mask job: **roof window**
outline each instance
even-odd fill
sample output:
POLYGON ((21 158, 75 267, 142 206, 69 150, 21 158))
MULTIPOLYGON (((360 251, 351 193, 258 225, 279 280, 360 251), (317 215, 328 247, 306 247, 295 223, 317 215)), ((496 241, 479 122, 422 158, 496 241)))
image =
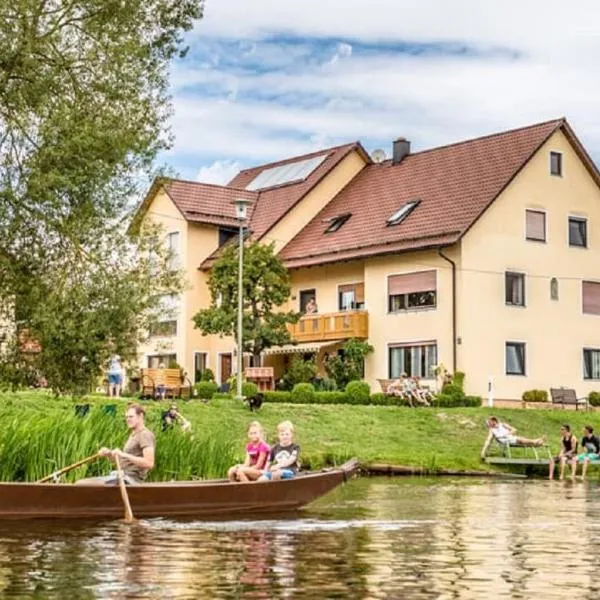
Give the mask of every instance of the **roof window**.
POLYGON ((415 200, 405 204, 391 216, 387 220, 387 225, 390 226, 398 225, 400 223, 413 211, 420 202, 420 200, 415 200))
POLYGON ((260 172, 246 187, 247 190, 253 191, 295 182, 302 181, 308 177, 315 169, 321 165, 328 155, 324 154, 312 158, 294 162, 266 169, 260 172))
POLYGON ((350 213, 334 216, 327 220, 329 223, 328 227, 325 229, 324 233, 332 233, 339 230, 349 219, 352 215, 350 213))

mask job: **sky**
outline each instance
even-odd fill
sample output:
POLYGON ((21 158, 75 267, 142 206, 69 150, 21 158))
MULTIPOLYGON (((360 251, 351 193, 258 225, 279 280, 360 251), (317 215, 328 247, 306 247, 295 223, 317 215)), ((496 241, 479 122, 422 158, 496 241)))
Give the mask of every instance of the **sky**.
POLYGON ((204 17, 187 36, 188 55, 174 63, 171 72, 174 146, 162 158, 181 178, 219 184, 227 182, 241 169, 360 139, 368 152, 381 148, 390 157, 393 140, 402 136, 410 140, 414 151, 565 116, 597 163, 600 158, 600 120, 597 116, 600 93, 598 66, 600 55, 600 1, 580 0, 571 4, 557 0, 206 0, 204 17))

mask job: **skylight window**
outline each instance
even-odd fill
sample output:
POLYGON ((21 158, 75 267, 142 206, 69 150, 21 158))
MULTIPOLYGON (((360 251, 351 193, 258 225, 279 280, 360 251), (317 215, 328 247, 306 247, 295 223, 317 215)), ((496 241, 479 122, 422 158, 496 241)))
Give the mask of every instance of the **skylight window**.
POLYGON ((290 183, 304 180, 326 159, 327 153, 319 156, 304 160, 294 162, 264 170, 257 175, 246 187, 247 190, 253 191, 290 183))
POLYGON ((414 209, 418 205, 420 201, 416 200, 405 204, 397 211, 393 215, 387 219, 387 225, 390 226, 397 225, 403 221, 414 209))
POLYGON ((324 233, 332 233, 339 230, 349 219, 352 216, 351 213, 346 213, 346 214, 335 216, 328 220, 330 225, 325 229, 324 233))

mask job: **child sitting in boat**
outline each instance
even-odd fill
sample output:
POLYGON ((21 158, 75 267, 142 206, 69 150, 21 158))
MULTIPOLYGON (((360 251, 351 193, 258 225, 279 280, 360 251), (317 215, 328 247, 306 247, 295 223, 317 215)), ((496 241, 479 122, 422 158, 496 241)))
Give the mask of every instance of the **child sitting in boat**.
POLYGON ((300 447, 293 442, 294 430, 293 424, 289 421, 284 421, 278 425, 278 432, 279 442, 271 448, 270 461, 270 465, 262 474, 258 481, 276 481, 282 479, 292 479, 298 471, 300 466, 300 447))
POLYGON ((266 467, 270 449, 269 445, 263 439, 264 435, 262 427, 258 421, 252 421, 248 428, 248 437, 249 441, 246 447, 246 457, 243 464, 231 467, 228 472, 228 477, 230 481, 248 482, 257 480, 261 476, 262 470, 266 467))

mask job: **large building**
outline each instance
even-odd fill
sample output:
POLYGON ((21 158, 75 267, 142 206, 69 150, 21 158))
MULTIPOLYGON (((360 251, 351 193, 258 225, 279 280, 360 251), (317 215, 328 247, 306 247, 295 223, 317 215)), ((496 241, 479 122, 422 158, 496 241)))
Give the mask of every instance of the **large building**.
POLYGON ((297 345, 270 349, 263 358, 280 376, 293 353, 315 353, 319 361, 352 337, 367 339, 376 348, 365 364, 365 378, 377 389, 377 380, 398 377, 402 372, 433 380, 433 366, 442 363, 451 371, 465 371, 467 392, 486 396, 491 377, 496 399, 518 399, 526 389, 572 386, 580 396, 600 387, 600 173, 565 118, 414 153, 406 139, 394 141, 390 159, 371 158, 358 142, 241 171, 226 187, 178 180, 156 181, 140 208, 139 217, 160 222, 190 281, 190 288, 176 300, 177 313, 142 350, 142 366, 155 366, 160 356, 176 359, 194 379, 208 366, 222 383, 234 369, 235 340, 203 335, 193 327, 192 315, 210 303, 206 280, 217 249, 237 233, 233 199, 251 200, 248 223, 253 239, 273 243, 292 275, 290 306, 302 311, 310 298, 315 298, 319 313, 305 316, 293 329, 297 345))

